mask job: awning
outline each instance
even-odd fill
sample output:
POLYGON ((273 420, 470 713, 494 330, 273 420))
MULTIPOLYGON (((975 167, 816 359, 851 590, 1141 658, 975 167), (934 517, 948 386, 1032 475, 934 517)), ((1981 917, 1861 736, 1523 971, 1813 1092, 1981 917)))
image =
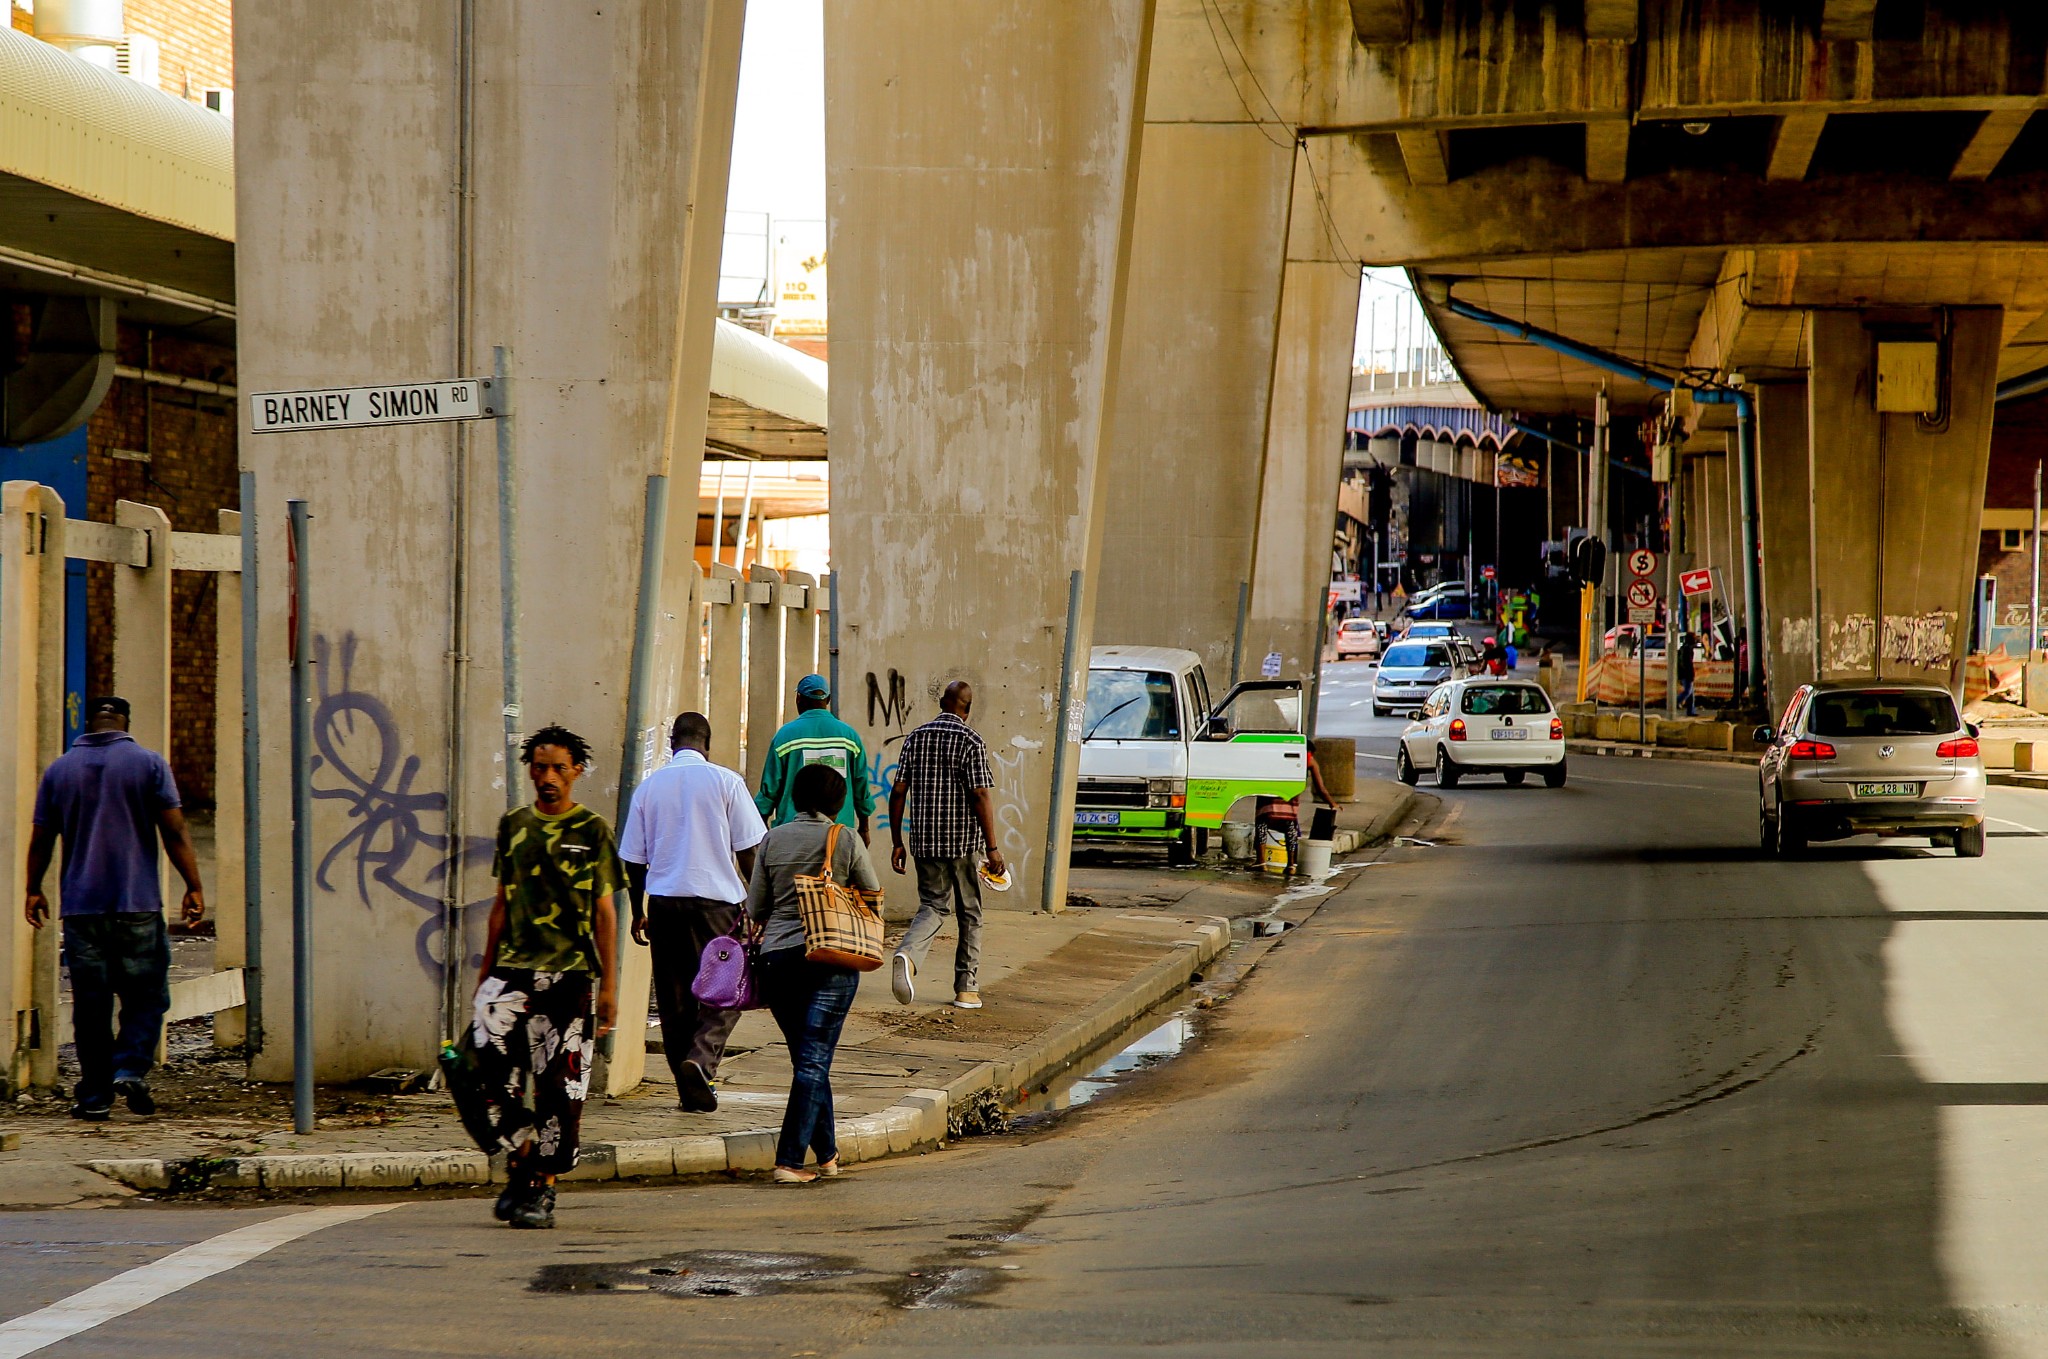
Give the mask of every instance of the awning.
POLYGON ((721 318, 716 322, 707 441, 709 448, 743 458, 818 460, 826 458, 827 363, 721 318))

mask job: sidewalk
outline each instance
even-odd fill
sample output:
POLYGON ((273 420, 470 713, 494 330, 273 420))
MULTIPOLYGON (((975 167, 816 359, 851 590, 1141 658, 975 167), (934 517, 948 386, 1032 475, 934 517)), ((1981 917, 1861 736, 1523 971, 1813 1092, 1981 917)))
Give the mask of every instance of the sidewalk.
MULTIPOLYGON (((1293 882, 1219 864, 1172 870, 1134 857, 1111 866, 1076 865, 1068 911, 1054 917, 991 909, 984 918, 983 1011, 958 1011, 938 1002, 896 1006, 885 969, 864 975, 834 1066, 833 1083, 843 1160, 852 1162, 935 1147, 988 1105, 1047 1079, 1189 984, 1231 945, 1231 919, 1269 915, 1293 882)), ((303 1138, 291 1132, 290 1089, 242 1080, 239 1052, 210 1048, 201 1022, 173 1038, 173 1064, 154 1081, 162 1112, 145 1120, 120 1109, 107 1124, 69 1120, 67 1100, 45 1097, 0 1107, 0 1208, 51 1206, 161 1191, 391 1188, 488 1183, 495 1168, 466 1138, 444 1093, 379 1094, 360 1086, 322 1088, 317 1129, 303 1138)), ((680 1112, 663 1056, 650 1053, 647 1082, 629 1094, 586 1105, 583 1158, 570 1180, 655 1177, 769 1169, 789 1081, 787 1050, 766 1012, 749 1012, 735 1031, 719 1076, 720 1110, 711 1115, 680 1112)), ((1380 835, 1413 805, 1413 793, 1395 782, 1364 780, 1339 822, 1363 838, 1380 835)), ((936 994, 949 996, 950 928, 927 965, 936 994)))

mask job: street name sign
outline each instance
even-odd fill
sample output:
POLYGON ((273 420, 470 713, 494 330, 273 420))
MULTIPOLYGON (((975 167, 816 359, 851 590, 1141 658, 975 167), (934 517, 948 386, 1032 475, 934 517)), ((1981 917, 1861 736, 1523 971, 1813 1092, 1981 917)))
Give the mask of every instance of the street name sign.
POLYGON ((489 379, 476 378, 441 382, 397 383, 363 387, 258 393, 248 397, 252 434, 483 419, 496 416, 489 379))
POLYGON ((1631 574, 1637 577, 1648 577, 1655 573, 1658 559, 1655 553, 1646 549, 1635 549, 1630 552, 1627 561, 1631 574))

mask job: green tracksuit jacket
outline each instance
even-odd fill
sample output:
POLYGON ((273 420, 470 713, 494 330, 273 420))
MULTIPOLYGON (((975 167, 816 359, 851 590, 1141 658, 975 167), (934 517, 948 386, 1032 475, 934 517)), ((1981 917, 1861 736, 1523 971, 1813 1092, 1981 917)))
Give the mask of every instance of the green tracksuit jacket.
POLYGON ((848 779, 848 796, 836 820, 850 828, 857 827, 859 817, 872 816, 873 796, 869 785, 867 759, 863 744, 856 730, 834 717, 828 709, 818 708, 804 712, 780 727, 773 736, 755 802, 760 812, 774 826, 792 820, 796 814, 789 797, 796 773, 807 763, 828 763, 848 779))

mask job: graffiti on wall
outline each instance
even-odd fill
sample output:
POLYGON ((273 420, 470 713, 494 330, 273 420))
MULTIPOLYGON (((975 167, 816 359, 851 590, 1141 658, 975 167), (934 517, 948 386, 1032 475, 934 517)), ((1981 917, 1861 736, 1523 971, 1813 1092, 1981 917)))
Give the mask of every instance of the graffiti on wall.
POLYGON ((1881 624, 1870 615, 1858 613, 1827 618, 1824 633, 1823 666, 1831 672, 1869 673, 1875 670, 1877 659, 1934 671, 1946 671, 1954 665, 1958 614, 1953 610, 1933 610, 1921 615, 1885 615, 1881 624))
MULTIPOLYGON (((439 938, 444 926, 444 884, 452 863, 446 791, 419 788, 422 764, 419 754, 408 752, 397 720, 385 701, 354 686, 352 673, 359 642, 353 633, 342 636, 337 665, 327 636, 314 638, 314 656, 320 692, 312 724, 311 795, 317 802, 338 803, 349 826, 318 860, 313 879, 321 890, 352 896, 364 909, 375 910, 383 899, 394 899, 424 916, 414 939, 420 968, 437 981, 444 973, 439 938)), ((466 836, 459 850, 468 883, 488 883, 493 849, 490 837, 466 836)), ((470 907, 489 907, 493 893, 489 890, 470 907)))

